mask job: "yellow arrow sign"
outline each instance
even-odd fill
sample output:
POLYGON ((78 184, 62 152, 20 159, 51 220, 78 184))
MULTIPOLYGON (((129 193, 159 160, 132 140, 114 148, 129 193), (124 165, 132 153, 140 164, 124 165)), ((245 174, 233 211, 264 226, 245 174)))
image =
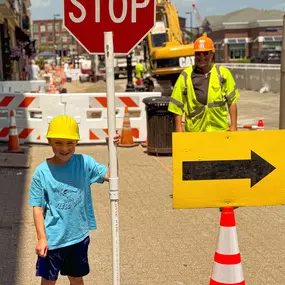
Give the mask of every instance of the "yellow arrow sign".
POLYGON ((285 130, 277 130, 275 131, 251 131, 208 133, 173 133, 173 208, 199 208, 233 206, 254 206, 277 205, 285 204, 285 130))

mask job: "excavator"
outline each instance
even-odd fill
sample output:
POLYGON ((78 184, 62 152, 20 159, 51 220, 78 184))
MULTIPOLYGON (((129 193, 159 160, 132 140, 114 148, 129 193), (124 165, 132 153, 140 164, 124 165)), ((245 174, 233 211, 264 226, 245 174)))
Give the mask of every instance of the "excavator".
POLYGON ((156 25, 147 36, 147 43, 150 69, 155 79, 156 79, 154 91, 158 91, 162 92, 162 96, 170 96, 173 87, 178 77, 185 67, 195 64, 194 63, 194 45, 183 41, 183 37, 179 22, 177 10, 173 4, 168 0, 156 0, 156 25))

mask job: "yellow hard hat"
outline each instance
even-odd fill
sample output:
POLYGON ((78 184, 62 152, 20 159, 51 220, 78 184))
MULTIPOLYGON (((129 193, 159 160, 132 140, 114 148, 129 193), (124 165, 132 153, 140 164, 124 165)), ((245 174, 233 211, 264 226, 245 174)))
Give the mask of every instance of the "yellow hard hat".
POLYGON ((79 129, 77 122, 71 117, 66 115, 62 115, 56 117, 50 122, 47 133, 46 138, 68 139, 73 140, 80 140, 79 129))

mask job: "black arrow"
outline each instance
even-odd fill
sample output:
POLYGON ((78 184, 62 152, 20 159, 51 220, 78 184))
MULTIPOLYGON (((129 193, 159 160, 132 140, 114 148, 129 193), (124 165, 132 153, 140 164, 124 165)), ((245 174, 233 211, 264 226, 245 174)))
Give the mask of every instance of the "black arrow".
POLYGON ((259 156, 255 152, 251 151, 251 160, 232 160, 210 161, 183 161, 183 181, 196 180, 213 180, 236 179, 251 179, 251 187, 252 187, 269 174, 276 168, 259 156))

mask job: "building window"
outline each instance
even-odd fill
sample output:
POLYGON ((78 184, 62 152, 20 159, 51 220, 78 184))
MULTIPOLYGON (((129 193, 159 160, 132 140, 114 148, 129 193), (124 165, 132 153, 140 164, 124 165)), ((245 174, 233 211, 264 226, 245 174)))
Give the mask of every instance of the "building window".
POLYGON ((60 35, 58 34, 56 34, 56 44, 59 44, 60 42, 60 35))
POLYGON ((45 35, 41 35, 40 41, 42 42, 40 43, 45 43, 46 41, 46 36, 45 35))
POLYGON ((55 29, 56 31, 60 31, 60 23, 58 22, 56 23, 55 24, 55 29))
POLYGON ((34 33, 38 33, 38 24, 34 24, 33 27, 33 29, 34 33))
POLYGON ((53 33, 49 33, 48 36, 48 41, 51 42, 53 41, 53 33))
POLYGON ((230 59, 241 59, 245 58, 245 53, 246 55, 245 48, 245 44, 230 44, 229 47, 230 55, 230 59))
POLYGON ((67 43, 67 34, 65 33, 63 34, 62 35, 62 41, 63 43, 67 43))
POLYGON ((74 37, 72 35, 71 38, 71 44, 74 45, 76 44, 76 41, 74 37))
POLYGON ((46 32, 46 28, 45 24, 41 24, 40 27, 40 32, 46 32))
POLYGON ((47 28, 48 32, 52 32, 53 31, 53 27, 52 23, 48 23, 47 28))
POLYGON ((34 34, 33 37, 34 40, 38 40, 39 38, 37 34, 34 34))

